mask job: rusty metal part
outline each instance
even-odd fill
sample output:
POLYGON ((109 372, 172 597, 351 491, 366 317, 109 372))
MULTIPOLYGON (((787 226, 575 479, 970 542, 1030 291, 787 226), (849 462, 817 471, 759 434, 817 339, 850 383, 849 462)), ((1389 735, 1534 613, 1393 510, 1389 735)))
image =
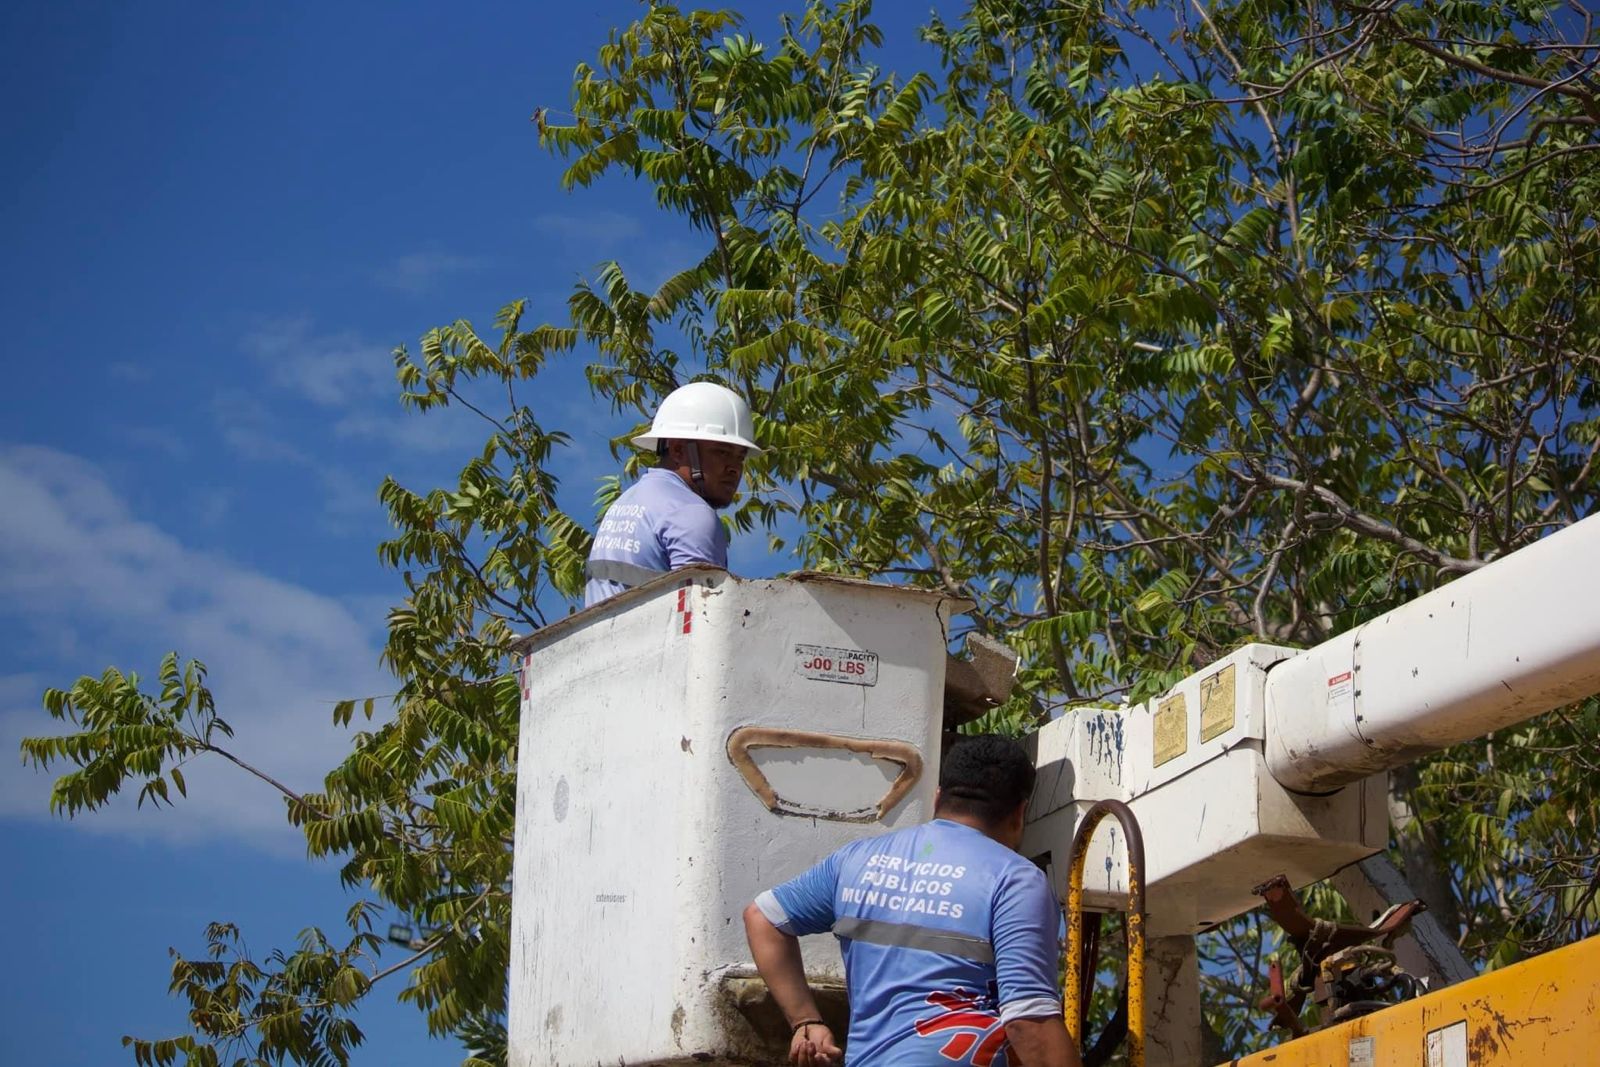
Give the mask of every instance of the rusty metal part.
MULTIPOLYGON (((1107 1067, 1128 1033, 1128 996, 1125 988, 1118 991, 1116 1010, 1095 1038, 1092 1046, 1087 1046, 1087 1010, 1091 996, 1083 996, 1085 1046, 1081 1054, 1082 1067, 1107 1067)), ((1085 960, 1085 991, 1090 988, 1089 984, 1098 970, 1098 943, 1102 917, 1096 914, 1093 926, 1097 943, 1096 950, 1085 960)), ((1127 915, 1120 915, 1124 945, 1127 938, 1127 915)), ((1086 921, 1092 913, 1085 912, 1086 921)))
POLYGON ((1292 1000, 1285 990, 1285 982, 1281 964, 1275 960, 1269 963, 1269 992, 1258 1001, 1257 1007, 1274 1015, 1274 1026, 1288 1030, 1295 1037, 1304 1036, 1307 1031, 1299 1015, 1299 1003, 1292 1000))
MULTIPOLYGON (((1474 978, 1478 972, 1467 960, 1455 939, 1433 915, 1424 912, 1414 916, 1409 931, 1394 944, 1399 964, 1433 990, 1474 978)), ((1397 866, 1384 853, 1377 853, 1335 874, 1330 881, 1332 885, 1349 904, 1353 913, 1369 920, 1396 904, 1418 897, 1397 866)))
POLYGON ((1115 817, 1124 829, 1128 857, 1127 966, 1126 1012, 1128 1023, 1128 1067, 1145 1067, 1144 990, 1145 938, 1144 842, 1136 818, 1126 804, 1115 800, 1102 800, 1093 805, 1085 815, 1074 837, 1065 909, 1068 944, 1063 1008, 1069 1036, 1075 1046, 1082 1047, 1085 992, 1083 973, 1084 940, 1081 919, 1083 912, 1083 884, 1088 848, 1097 827, 1107 814, 1115 817))
MULTIPOLYGON (((1079 970, 1080 988, 1086 991, 1091 989, 1094 976, 1098 970, 1101 921, 1100 914, 1085 911, 1080 914, 1080 936, 1086 948, 1082 954, 1082 965, 1079 970)), ((1083 995, 1080 999, 1079 1022, 1078 1034, 1087 1033, 1087 1017, 1091 996, 1083 995)))
POLYGON ((1426 909, 1425 902, 1414 900, 1392 907, 1371 926, 1337 923, 1307 916, 1300 907, 1286 876, 1280 874, 1253 889, 1254 894, 1263 897, 1269 913, 1291 942, 1303 955, 1315 956, 1314 963, 1332 953, 1381 938, 1387 943, 1404 932, 1412 917, 1426 909))
POLYGON ((1392 948, 1394 940, 1406 931, 1412 918, 1427 907, 1420 899, 1392 906, 1370 926, 1332 922, 1305 915, 1284 874, 1255 887, 1253 892, 1264 899, 1268 912, 1300 955, 1300 963, 1286 981, 1276 960, 1269 966, 1269 992, 1258 1001, 1259 1009, 1272 1013, 1275 1027, 1282 1027, 1298 1037, 1308 1033, 1299 1016, 1308 996, 1320 1007, 1325 1026, 1417 996, 1420 984, 1400 968, 1392 948))

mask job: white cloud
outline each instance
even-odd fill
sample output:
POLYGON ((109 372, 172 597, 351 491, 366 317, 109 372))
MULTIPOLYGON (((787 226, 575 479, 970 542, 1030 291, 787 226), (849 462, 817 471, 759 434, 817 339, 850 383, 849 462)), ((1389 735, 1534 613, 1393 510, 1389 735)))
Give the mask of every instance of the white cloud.
POLYGON ((485 264, 478 258, 435 251, 423 251, 402 255, 377 273, 377 280, 383 285, 414 295, 420 295, 426 292, 441 279, 450 275, 477 269, 485 264))
MULTIPOLYGON (((262 324, 244 337, 243 348, 261 368, 260 386, 220 388, 212 397, 211 412, 219 441, 239 457, 305 474, 303 485, 321 494, 323 525, 342 534, 382 514, 375 495, 382 475, 435 464, 437 455, 465 458, 480 452, 491 428, 463 405, 424 413, 401 407, 391 351, 350 332, 321 333, 305 318, 288 318, 262 324)), ((503 391, 491 383, 465 383, 464 397, 497 414, 504 409, 503 391)))
POLYGON ((246 334, 242 341, 246 350, 263 367, 271 384, 290 390, 322 407, 334 408, 379 398, 392 400, 395 391, 393 355, 389 347, 373 343, 348 332, 312 334, 309 320, 298 318, 275 321, 246 334))
POLYGON ((348 532, 369 526, 373 519, 383 513, 378 498, 378 480, 363 477, 338 466, 324 466, 314 470, 315 477, 323 495, 323 521, 330 528, 340 532, 348 532))
POLYGON ((146 364, 129 361, 117 361, 110 364, 107 369, 111 377, 124 382, 133 383, 142 383, 150 380, 153 376, 151 370, 146 364))
POLYGON ((132 360, 119 360, 106 366, 106 373, 121 382, 129 382, 134 385, 149 381, 155 376, 150 369, 149 363, 137 363, 132 360))
POLYGON ((219 392, 214 399, 214 412, 222 438, 245 458, 320 466, 300 445, 290 443, 280 428, 284 422, 279 413, 287 405, 304 400, 331 413, 330 429, 335 438, 381 443, 408 452, 454 451, 480 444, 484 432, 470 420, 439 412, 428 415, 400 408, 392 351, 347 332, 315 334, 306 319, 286 319, 260 328, 245 337, 245 349, 263 366, 268 383, 274 387, 271 395, 235 389, 219 392))
MULTIPOLYGON (((73 456, 47 448, 0 448, 0 605, 23 636, 7 650, 32 662, 9 664, 0 680, 0 748, 15 752, 22 736, 49 734, 55 726, 37 701, 44 683, 60 685, 114 663, 148 677, 168 648, 208 662, 220 713, 237 731, 229 749, 296 789, 312 789, 348 748, 348 737, 330 723, 332 705, 338 699, 386 692, 393 682, 377 667, 379 618, 361 619, 338 600, 261 573, 216 554, 195 550, 167 532, 133 515, 101 469, 73 456)), ((215 757, 202 757, 185 769, 192 797, 173 811, 135 811, 131 800, 76 820, 90 829, 142 832, 183 839, 225 836, 296 853, 304 844, 285 826, 278 794, 215 757)), ((19 768, 0 777, 0 815, 44 816, 50 776, 19 768)))
POLYGON ((235 503, 236 495, 234 489, 212 486, 194 486, 190 492, 188 513, 200 526, 209 528, 218 526, 231 512, 235 503))
POLYGON ((115 433, 129 443, 137 447, 162 454, 170 458, 182 458, 188 454, 189 448, 182 436, 169 427, 148 425, 129 425, 115 428, 115 433))
MULTIPOLYGON (((707 239, 691 234, 683 223, 656 220, 647 225, 636 218, 619 212, 603 211, 544 214, 534 217, 535 229, 550 238, 570 255, 589 257, 581 273, 587 276, 591 267, 604 260, 614 260, 619 263, 630 285, 638 291, 653 292, 670 277, 693 266, 705 257, 709 250, 707 239)), ((563 304, 567 294, 561 293, 559 299, 563 304)))
POLYGON ((601 251, 643 236, 645 227, 637 218, 616 211, 600 210, 595 211, 558 213, 554 212, 541 213, 533 218, 534 226, 540 232, 556 238, 566 245, 592 250, 601 251))
POLYGON ((243 458, 260 462, 286 462, 302 464, 311 463, 308 455, 285 438, 279 428, 280 421, 257 394, 239 389, 226 389, 218 392, 213 399, 212 412, 221 440, 243 458))
POLYGON ((407 453, 430 453, 447 452, 460 453, 464 458, 479 450, 490 431, 488 425, 475 419, 468 419, 450 411, 378 413, 367 411, 356 411, 341 417, 333 426, 334 435, 342 438, 378 442, 407 453))

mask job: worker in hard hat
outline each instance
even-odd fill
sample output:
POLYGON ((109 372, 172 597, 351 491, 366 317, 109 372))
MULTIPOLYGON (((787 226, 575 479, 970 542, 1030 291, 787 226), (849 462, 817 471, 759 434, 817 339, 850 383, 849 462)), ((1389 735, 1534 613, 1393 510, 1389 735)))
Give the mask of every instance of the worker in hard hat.
POLYGON ((841 942, 850 1011, 847 1064, 933 1067, 954 1061, 1003 1067, 1078 1067, 1080 1060, 1065 1030, 1058 987, 1060 909, 1041 870, 1017 853, 1035 773, 1032 761, 1017 742, 994 736, 960 738, 943 757, 933 822, 850 843, 798 877, 759 895, 743 914, 754 963, 792 1030, 790 1060, 801 1067, 829 1067, 842 1057, 836 1036, 822 1020, 804 974, 798 936, 831 931, 841 942))
POLYGON ((634 445, 657 453, 660 461, 614 501, 604 516, 593 541, 586 568, 585 606, 590 606, 670 570, 696 563, 727 567, 728 535, 716 512, 731 504, 739 487, 746 458, 761 451, 754 441, 753 419, 747 402, 735 392, 712 382, 692 382, 673 391, 660 404, 649 432, 633 438, 634 445))

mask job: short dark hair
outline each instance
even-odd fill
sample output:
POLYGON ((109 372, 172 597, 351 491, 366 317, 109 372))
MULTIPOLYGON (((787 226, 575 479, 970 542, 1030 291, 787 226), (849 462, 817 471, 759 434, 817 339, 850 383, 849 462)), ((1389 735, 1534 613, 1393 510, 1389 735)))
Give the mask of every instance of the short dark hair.
POLYGON ((988 825, 998 824, 1031 797, 1036 775, 1032 761, 1023 747, 1014 740, 996 735, 986 734, 959 737, 943 755, 940 774, 938 811, 973 816, 988 825))

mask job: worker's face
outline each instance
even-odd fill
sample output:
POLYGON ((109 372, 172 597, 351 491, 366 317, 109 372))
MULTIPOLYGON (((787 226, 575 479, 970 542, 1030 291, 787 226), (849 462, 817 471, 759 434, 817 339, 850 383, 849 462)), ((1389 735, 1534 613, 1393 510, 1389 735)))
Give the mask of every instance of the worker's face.
POLYGON ((698 449, 705 485, 702 491, 692 482, 692 467, 686 443, 674 441, 669 447, 669 454, 680 475, 700 492, 714 508, 724 508, 732 503, 740 486, 747 450, 742 447, 719 442, 704 441, 694 442, 698 449))

